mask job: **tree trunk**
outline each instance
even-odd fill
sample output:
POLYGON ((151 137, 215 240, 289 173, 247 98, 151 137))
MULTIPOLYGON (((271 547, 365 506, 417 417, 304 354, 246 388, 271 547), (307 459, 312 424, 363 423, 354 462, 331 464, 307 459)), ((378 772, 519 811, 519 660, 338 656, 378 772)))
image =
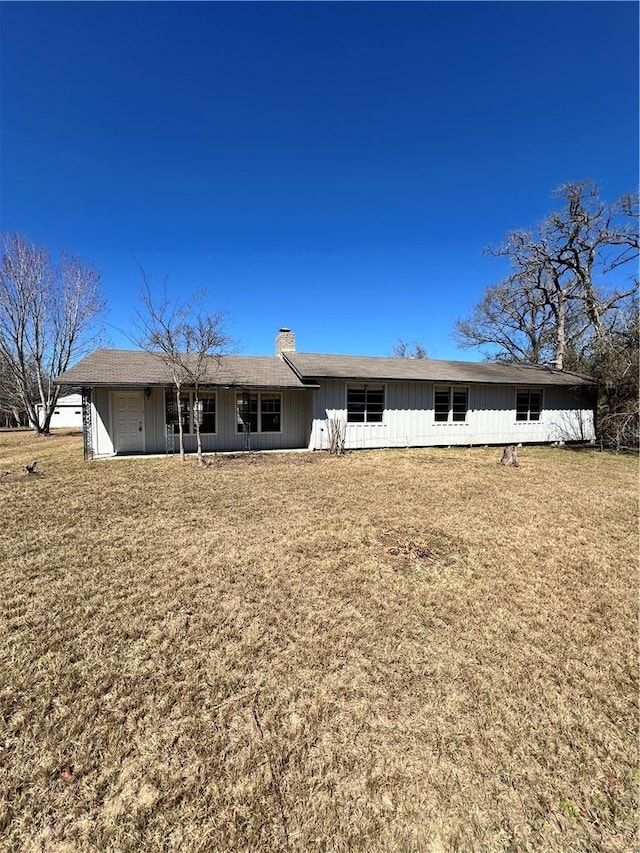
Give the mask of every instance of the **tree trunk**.
POLYGON ((50 435, 50 428, 51 412, 45 418, 44 422, 38 426, 37 431, 39 435, 50 435))
POLYGON ((502 457, 498 465, 505 466, 510 466, 519 467, 517 451, 516 445, 509 445, 504 449, 502 457))
POLYGON ((184 436, 183 433, 183 428, 181 406, 181 387, 179 383, 176 383, 176 394, 177 412, 178 422, 179 444, 179 452, 181 461, 185 462, 184 436))
POLYGON ((199 397, 198 386, 196 383, 194 394, 194 425, 196 436, 198 466, 204 466, 204 461, 202 451, 201 435, 200 430, 200 420, 199 397))
POLYGON ((37 408, 35 403, 30 400, 26 391, 26 389, 23 393, 21 388, 21 395, 23 404, 27 419, 28 425, 38 434, 42 434, 43 431, 41 426, 37 408))
POLYGON ((563 369, 564 356, 566 348, 566 316, 564 295, 559 289, 557 292, 557 301, 555 313, 557 326, 556 329, 556 346, 554 362, 554 366, 559 370, 563 369))
POLYGON ((48 435, 50 434, 50 424, 55 405, 52 400, 51 404, 43 408, 43 419, 41 424, 39 424, 39 434, 48 435))

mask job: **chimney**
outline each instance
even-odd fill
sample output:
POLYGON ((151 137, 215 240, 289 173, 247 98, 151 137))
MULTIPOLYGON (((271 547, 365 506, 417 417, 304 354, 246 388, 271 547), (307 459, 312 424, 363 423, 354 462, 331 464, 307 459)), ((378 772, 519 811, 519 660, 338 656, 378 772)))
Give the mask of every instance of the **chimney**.
POLYGON ((288 328, 280 328, 276 341, 276 355, 281 356, 283 352, 295 352, 295 334, 288 328))

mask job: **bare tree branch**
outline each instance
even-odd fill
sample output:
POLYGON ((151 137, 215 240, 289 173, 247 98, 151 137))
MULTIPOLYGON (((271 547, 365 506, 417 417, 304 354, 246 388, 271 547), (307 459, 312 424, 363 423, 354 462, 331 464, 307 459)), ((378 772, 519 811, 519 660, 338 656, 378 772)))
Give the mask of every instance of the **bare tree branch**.
POLYGON ((40 433, 48 433, 52 414, 57 402, 59 389, 52 380, 69 366, 71 360, 85 353, 95 342, 96 325, 106 309, 100 288, 100 277, 94 267, 64 253, 57 265, 53 263, 47 249, 30 244, 20 235, 3 234, 0 270, 0 357, 2 394, 11 407, 26 412, 29 424, 40 433), (39 418, 38 404, 42 410, 39 418))
POLYGON ((610 205, 600 200, 598 188, 592 181, 566 182, 553 194, 564 201, 563 208, 547 216, 534 231, 520 230, 511 232, 500 246, 486 250, 490 256, 508 258, 513 271, 506 281, 490 287, 469 318, 456 323, 455 336, 459 344, 466 347, 489 345, 497 348, 497 358, 550 362, 562 369, 568 352, 588 350, 592 342, 605 340, 611 319, 638 291, 637 282, 622 286, 611 281, 610 274, 638 257, 637 197, 627 194, 610 205))
POLYGON ((429 358, 427 348, 419 341, 413 341, 409 342, 399 337, 391 352, 392 357, 397 358, 425 359, 429 358))
POLYGON ((229 351, 231 340, 223 329, 225 317, 222 311, 208 312, 201 309, 200 305, 207 295, 206 291, 200 291, 184 302, 172 302, 167 298, 166 277, 162 282, 162 295, 158 297, 153 295, 147 276, 142 266, 138 263, 142 279, 140 295, 140 308, 135 313, 136 345, 157 357, 170 371, 175 388, 179 437, 179 449, 181 460, 185 460, 184 433, 182 415, 183 389, 193 390, 194 396, 193 418, 199 464, 203 464, 202 446, 200 430, 202 417, 200 392, 203 385, 213 383, 222 354, 229 351))
POLYGON ((507 279, 488 288, 468 318, 456 322, 454 336, 462 347, 490 347, 492 358, 535 363, 549 362, 560 368, 568 368, 593 375, 599 386, 599 430, 605 441, 617 447, 638 446, 638 280, 620 280, 622 270, 639 256, 638 195, 627 194, 609 205, 601 200, 595 183, 583 181, 564 184, 553 194, 564 201, 564 207, 546 217, 535 230, 512 231, 499 247, 487 250, 488 255, 508 258, 513 272, 507 279))

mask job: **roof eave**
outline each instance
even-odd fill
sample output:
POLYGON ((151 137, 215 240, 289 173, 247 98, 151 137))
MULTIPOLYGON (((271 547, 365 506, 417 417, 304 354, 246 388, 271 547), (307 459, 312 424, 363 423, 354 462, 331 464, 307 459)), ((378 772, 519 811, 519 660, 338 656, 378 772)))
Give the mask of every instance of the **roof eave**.
POLYGON ((309 379, 316 383, 323 381, 351 381, 388 382, 392 381, 403 382, 456 383, 471 385, 555 385, 563 387, 570 387, 576 385, 598 385, 595 381, 587 377, 567 377, 567 382, 551 382, 540 378, 536 381, 525 377, 516 380, 497 378, 489 378, 475 379, 442 377, 438 378, 433 377, 397 376, 380 376, 332 374, 316 374, 308 377, 302 374, 303 379, 309 379))
MULTIPOLYGON (((72 385, 83 387, 146 388, 159 388, 174 387, 174 383, 170 381, 156 382, 135 382, 123 380, 98 381, 77 379, 72 381, 56 377, 53 383, 59 386, 72 385)), ((201 388, 252 390, 258 391, 268 389, 282 391, 294 391, 315 390, 319 388, 318 384, 289 385, 274 383, 257 384, 253 383, 231 382, 209 383, 200 383, 201 388)), ((193 387, 187 383, 182 383, 185 389, 193 387)))

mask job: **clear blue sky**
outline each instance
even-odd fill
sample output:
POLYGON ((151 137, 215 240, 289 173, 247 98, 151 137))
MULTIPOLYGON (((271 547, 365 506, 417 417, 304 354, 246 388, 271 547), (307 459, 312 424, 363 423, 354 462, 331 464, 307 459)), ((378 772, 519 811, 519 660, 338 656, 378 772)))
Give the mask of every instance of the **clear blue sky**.
POLYGON ((504 272, 500 262, 482 256, 483 246, 500 241, 508 229, 533 225, 552 208, 551 190, 566 179, 594 178, 610 200, 638 183, 638 4, 629 2, 505 3, 5 3, 0 4, 1 73, 0 224, 56 251, 65 248, 93 263, 102 271, 113 346, 131 345, 117 329, 128 329, 139 287, 138 258, 150 276, 166 276, 174 296, 209 287, 211 304, 228 312, 228 329, 246 354, 270 354, 280 325, 296 330, 299 350, 387 355, 398 337, 421 340, 435 358, 479 358, 478 353, 458 351, 451 338, 453 325, 504 272))

